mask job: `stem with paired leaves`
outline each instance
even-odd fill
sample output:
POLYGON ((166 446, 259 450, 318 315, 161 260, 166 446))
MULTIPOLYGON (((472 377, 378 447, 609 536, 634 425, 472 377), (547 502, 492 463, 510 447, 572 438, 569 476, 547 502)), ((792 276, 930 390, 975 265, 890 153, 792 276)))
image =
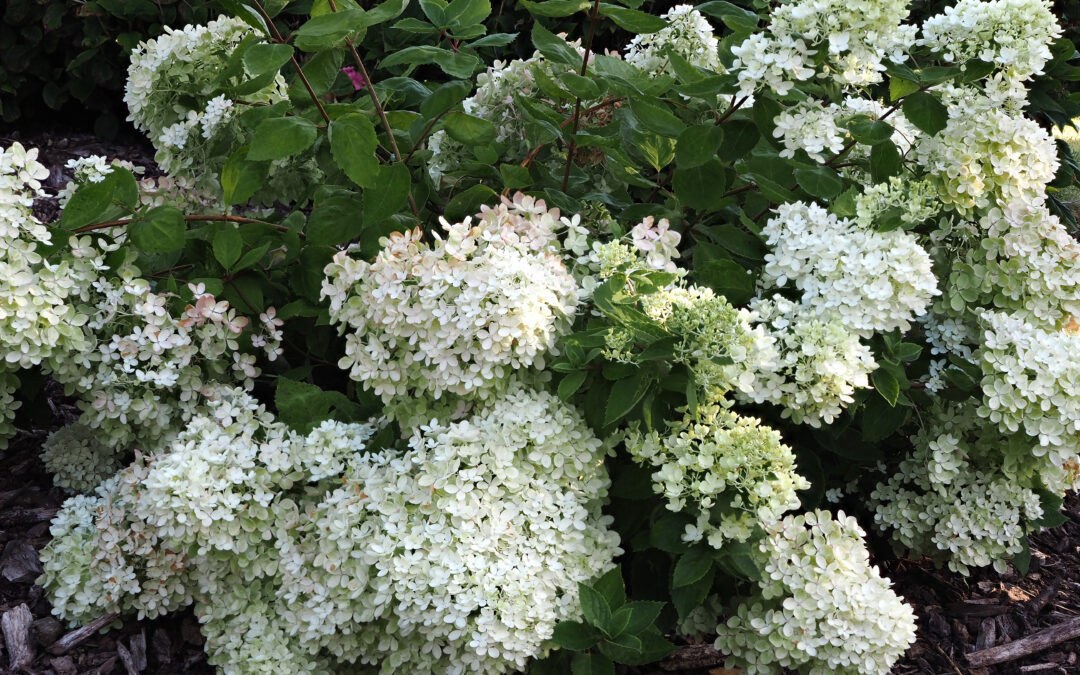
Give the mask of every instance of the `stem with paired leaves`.
MULTIPOLYGON (((352 39, 346 36, 345 41, 357 66, 359 72, 365 83, 365 88, 382 123, 389 138, 394 156, 396 161, 404 161, 392 129, 380 100, 374 88, 373 83, 352 39)), ((412 211, 415 216, 419 217, 419 210, 410 189, 408 199, 412 211)), ((336 13, 338 9, 334 0, 327 0, 331 11, 336 13)))

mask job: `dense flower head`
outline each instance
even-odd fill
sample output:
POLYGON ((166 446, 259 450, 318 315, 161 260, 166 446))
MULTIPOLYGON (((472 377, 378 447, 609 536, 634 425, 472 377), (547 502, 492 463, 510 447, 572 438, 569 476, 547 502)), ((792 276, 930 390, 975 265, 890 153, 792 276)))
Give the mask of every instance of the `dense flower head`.
POLYGON ((1061 35, 1061 29, 1052 11, 1051 3, 1047 0, 960 0, 954 5, 945 7, 944 12, 923 21, 921 43, 940 53, 946 61, 962 64, 974 59, 992 63, 1003 69, 1011 79, 1024 80, 1041 73, 1043 66, 1051 57, 1050 44, 1061 35))
POLYGON ((912 320, 925 313, 932 298, 939 293, 929 256, 912 234, 899 230, 881 232, 861 227, 847 219, 839 219, 816 204, 794 202, 779 206, 763 229, 763 235, 773 250, 767 254, 762 283, 767 288, 781 288, 791 281, 802 293, 802 307, 826 320, 836 319, 855 332, 864 333, 910 328, 912 320))
POLYGON ((675 285, 640 297, 644 313, 677 338, 674 360, 687 366, 693 374, 697 385, 708 402, 720 402, 730 391, 753 392, 755 368, 767 366, 775 361, 774 340, 766 334, 762 327, 753 325, 753 314, 746 309, 736 308, 725 298, 706 287, 675 285))
POLYGON ((282 607, 303 641, 324 645, 339 658, 381 665, 381 673, 398 670, 500 673, 518 669, 549 640, 556 621, 578 616, 577 583, 606 571, 619 543, 598 510, 609 484, 601 463, 604 447, 585 427, 580 415, 550 395, 515 383, 505 394, 460 423, 427 425, 415 431, 404 454, 376 452, 354 457, 345 473, 345 484, 324 496, 292 545, 282 551, 282 607))
POLYGON ((586 427, 579 414, 551 395, 515 382, 501 396, 453 425, 434 422, 414 431, 407 451, 368 447, 374 426, 326 421, 305 437, 289 430, 241 390, 230 391, 193 420, 166 451, 138 462, 100 487, 96 496, 69 499, 54 524, 54 540, 43 553, 44 582, 61 617, 81 621, 102 610, 156 615, 194 602, 212 661, 230 672, 329 672, 335 662, 359 662, 396 670, 502 673, 517 670, 546 646, 557 621, 578 616, 577 584, 602 574, 621 549, 600 508, 609 484, 602 461, 606 448, 586 427))
POLYGON ((41 458, 46 470, 53 474, 54 484, 68 491, 83 493, 90 493, 100 484, 117 472, 122 466, 121 458, 114 449, 100 441, 95 430, 78 423, 71 423, 49 434, 42 447, 41 458))
POLYGON ((985 323, 984 344, 980 352, 980 361, 984 375, 982 380, 983 402, 978 412, 1008 433, 1022 431, 1038 441, 1033 451, 1037 456, 1046 455, 1058 466, 1076 458, 1080 431, 1080 366, 1076 358, 1080 345, 1080 325, 1073 323, 1060 330, 1048 330, 1033 324, 1021 316, 989 311, 982 314, 985 323))
POLYGON ((854 518, 839 512, 835 518, 828 511, 816 511, 789 517, 767 527, 767 535, 757 550, 761 574, 759 594, 744 599, 728 622, 717 625, 716 649, 731 656, 726 667, 738 667, 750 675, 776 675, 789 668, 813 675, 886 675, 915 638, 915 613, 891 590, 889 582, 870 563, 862 529, 854 518))
POLYGON ((769 402, 782 407, 783 417, 815 427, 831 423, 841 414, 845 405, 853 402, 855 390, 869 386, 868 376, 877 366, 870 349, 860 341, 860 337, 836 318, 826 319, 780 296, 765 299, 755 298, 750 307, 757 315, 757 320, 776 341, 779 357, 773 364, 760 364, 752 393, 740 395, 740 399, 758 403, 769 402))
POLYGON ((891 209, 895 209, 904 226, 913 227, 939 214, 942 208, 935 186, 928 180, 914 180, 893 176, 889 180, 866 187, 856 198, 856 221, 861 227, 872 228, 891 209))
POLYGON ((915 157, 937 187, 941 200, 966 213, 974 209, 1017 202, 1042 203, 1044 186, 1052 180, 1059 166, 1055 144, 1049 133, 1032 120, 995 105, 974 89, 968 88, 964 106, 951 111, 945 128, 933 136, 922 136, 915 147, 915 157))
POLYGON ((784 512, 797 508, 801 501, 795 492, 809 487, 809 481, 795 473, 795 460, 791 448, 782 443, 779 432, 763 424, 756 418, 741 416, 717 405, 701 406, 664 430, 645 433, 634 429, 625 438, 626 449, 638 462, 650 464, 657 469, 652 476, 655 491, 666 498, 669 511, 690 511, 696 515, 696 523, 687 526, 683 539, 689 541, 707 540, 711 546, 720 549, 725 541, 745 541, 753 535, 755 527, 778 521, 784 512))
POLYGON ((27 150, 18 142, 6 149, 0 148, 0 354, 8 368, 26 368, 39 364, 55 352, 79 347, 82 342, 82 326, 87 318, 77 310, 75 301, 84 285, 96 277, 94 261, 66 257, 49 261, 42 253, 43 248, 53 242, 49 231, 32 213, 33 200, 42 195, 40 181, 48 176, 48 170, 37 161, 38 149, 27 150))
MULTIPOLYGON (((155 159, 162 169, 174 175, 197 175, 203 168, 211 139, 231 113, 231 101, 211 95, 233 49, 246 37, 254 33, 253 29, 240 19, 222 16, 205 26, 189 25, 181 29, 166 28, 164 34, 142 43, 132 52, 124 100, 130 110, 128 118, 141 131, 146 132, 157 149, 155 159)), ((284 81, 280 76, 262 89, 248 97, 250 102, 270 103, 285 100, 284 81)))
MULTIPOLYGON (((79 307, 86 317, 81 329, 79 347, 47 360, 49 373, 65 386, 66 393, 78 396, 82 424, 101 431, 101 441, 116 450, 126 450, 137 444, 146 452, 171 439, 198 410, 202 403, 239 384, 250 389, 260 372, 255 354, 240 345, 240 335, 247 332, 270 360, 279 353, 281 336, 272 318, 254 327, 224 300, 219 300, 200 286, 190 286, 191 302, 183 306, 173 294, 156 292, 131 263, 103 272, 86 288, 79 307)), ((73 248, 74 254, 101 255, 89 242, 73 248)))
POLYGON ((814 56, 818 50, 827 50, 823 74, 847 86, 863 86, 881 81, 885 60, 904 62, 908 48, 915 43, 917 27, 900 24, 908 15, 908 0, 794 0, 779 5, 772 12, 767 33, 756 33, 732 48, 741 87, 745 93, 751 93, 763 85, 783 96, 795 83, 815 76, 814 56))
POLYGON ((668 51, 673 52, 693 65, 707 70, 720 72, 724 70, 718 55, 719 40, 715 37, 713 27, 705 17, 691 5, 682 4, 675 6, 660 16, 668 21, 668 25, 656 32, 636 35, 627 46, 625 61, 655 76, 670 69, 668 51))
POLYGON ((896 472, 878 484, 871 494, 876 526, 888 533, 900 548, 946 562, 951 570, 967 574, 970 568, 991 565, 1004 572, 1007 560, 1023 551, 1028 523, 1044 515, 1039 496, 1031 487, 1032 481, 1058 489, 1066 488, 1052 466, 1037 466, 1031 474, 1031 444, 1008 439, 977 415, 973 404, 951 404, 928 412, 927 422, 912 438, 914 453, 901 462, 896 472), (1008 447, 1015 446, 1019 452, 1009 457, 1008 447))
POLYGON ((557 338, 568 331, 577 305, 577 285, 557 252, 558 243, 553 230, 560 223, 558 209, 548 210, 543 202, 519 196, 487 209, 475 220, 452 224, 443 221, 444 234, 431 243, 423 241, 418 230, 392 234, 372 263, 353 259, 347 252, 339 252, 327 269, 322 294, 330 300, 331 319, 347 334, 346 354, 339 363, 353 378, 388 402, 395 397, 451 394, 484 397, 515 369, 543 367, 545 353, 553 349, 557 338))

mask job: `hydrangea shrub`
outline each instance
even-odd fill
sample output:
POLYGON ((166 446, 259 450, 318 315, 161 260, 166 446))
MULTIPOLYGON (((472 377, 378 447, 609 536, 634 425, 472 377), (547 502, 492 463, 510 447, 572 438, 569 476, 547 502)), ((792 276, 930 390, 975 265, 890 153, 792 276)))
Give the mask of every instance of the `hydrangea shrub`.
POLYGON ((291 32, 274 4, 249 0, 206 26, 177 27, 134 51, 126 96, 132 119, 157 147, 163 178, 102 156, 75 161, 58 222, 38 223, 31 210, 45 170, 22 145, 0 152, 0 228, 6 292, 0 295, 0 431, 9 438, 22 401, 35 397, 18 373, 33 369, 60 381, 82 415, 49 437, 42 457, 71 497, 54 521, 42 580, 58 616, 78 624, 105 610, 154 617, 191 605, 202 624, 211 661, 227 673, 326 673, 363 667, 386 672, 604 672, 663 659, 679 636, 704 637, 748 673, 886 673, 914 639, 914 616, 878 568, 891 555, 925 556, 962 573, 984 565, 1026 567, 1026 533, 1060 522, 1061 496, 1080 482, 1080 377, 1072 357, 1080 343, 1080 250, 1056 190, 1074 178, 1072 156, 1050 135, 1047 81, 1078 77, 1055 18, 1044 0, 965 0, 926 21, 909 21, 908 3, 817 0, 677 5, 660 16, 609 2, 528 2, 530 35, 503 33, 486 0, 358 5, 349 0, 320 0, 291 32), (868 549, 868 527, 893 545, 868 549), (556 33, 563 20, 584 26, 575 34, 556 33))

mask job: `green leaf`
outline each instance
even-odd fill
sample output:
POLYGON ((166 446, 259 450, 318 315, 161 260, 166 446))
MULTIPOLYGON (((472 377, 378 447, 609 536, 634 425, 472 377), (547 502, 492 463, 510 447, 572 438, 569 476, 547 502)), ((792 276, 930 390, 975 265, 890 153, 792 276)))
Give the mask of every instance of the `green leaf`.
POLYGON ((1031 521, 1030 525, 1035 528, 1055 528, 1064 524, 1069 521, 1068 517, 1061 513, 1064 500, 1062 495, 1045 489, 1039 489, 1037 492, 1043 513, 1041 517, 1035 520, 1031 521))
POLYGON ((592 647, 598 641, 594 630, 587 624, 575 621, 560 621, 554 628, 552 639, 560 648, 575 651, 583 651, 592 647))
POLYGON ((444 9, 444 19, 451 28, 464 27, 482 23, 491 13, 491 6, 489 0, 454 0, 444 9))
POLYGON ((605 426, 612 424, 628 414, 642 398, 652 381, 652 375, 642 369, 638 369, 633 375, 616 383, 613 387, 607 403, 605 414, 605 426))
POLYGON ((894 133, 894 128, 889 124, 883 121, 865 120, 860 120, 849 125, 848 129, 851 136, 854 140, 862 144, 871 146, 886 142, 891 139, 894 133))
POLYGON ((599 578, 592 586, 602 594, 607 601, 611 609, 616 610, 623 606, 627 602, 627 598, 621 568, 617 565, 599 578))
POLYGON ((238 229, 226 222, 223 227, 215 233, 212 243, 212 249, 216 260, 227 270, 239 259, 243 251, 243 238, 238 229))
POLYGON ((625 613, 629 615, 629 619, 624 629, 626 633, 638 634, 646 630, 652 625, 667 603, 656 601, 633 601, 627 603, 615 612, 615 615, 625 613))
POLYGON ((681 556, 676 564, 673 574, 672 588, 679 588, 688 586, 698 581, 712 570, 713 560, 711 554, 700 547, 695 547, 685 554, 681 556))
POLYGON ((611 659, 601 654, 591 653, 583 653, 575 655, 571 663, 571 675, 614 675, 615 672, 614 665, 611 659))
POLYGON ((679 617, 684 618, 694 609, 701 606, 711 589, 715 571, 714 567, 710 566, 707 572, 692 583, 681 587, 671 589, 671 599, 679 617))
POLYGON ((485 185, 474 185, 466 190, 455 194, 447 203, 444 215, 451 222, 459 222, 468 216, 472 216, 478 213, 481 205, 490 203, 494 198, 497 202, 496 193, 491 188, 485 185))
POLYGON ((585 620, 591 625, 604 630, 610 621, 612 616, 610 607, 607 601, 599 591, 584 583, 579 583, 578 586, 580 602, 585 620))
POLYGON ((306 51, 317 51, 337 45, 366 26, 367 22, 366 12, 360 9, 353 8, 313 17, 303 24, 294 34, 296 48, 306 51))
POLYGON ((615 24, 624 29, 635 34, 645 34, 657 32, 668 25, 667 21, 651 14, 607 3, 599 3, 599 14, 610 18, 615 24))
POLYGON ((277 72, 283 65, 289 61, 293 54, 293 46, 275 43, 273 44, 261 43, 252 46, 243 53, 243 64, 252 76, 259 76, 269 72, 277 72))
POLYGON ((268 164, 264 162, 249 161, 248 156, 249 146, 243 146, 235 151, 226 162, 221 173, 221 180, 224 196, 224 201, 227 206, 246 203, 265 182, 268 172, 268 164))
POLYGON ((271 245, 269 241, 264 243, 254 248, 243 254, 233 267, 233 272, 239 272, 253 266, 260 261, 269 250, 271 245))
POLYGON ((891 405, 881 396, 874 396, 867 400, 862 418, 862 439, 867 442, 874 443, 883 440, 891 435, 905 423, 910 409, 904 406, 891 405))
POLYGON ((795 168, 794 173, 795 179, 804 190, 813 196, 825 199, 830 199, 838 195, 843 187, 843 181, 835 170, 822 165, 808 168, 795 168))
POLYGON ((899 360, 903 362, 911 362, 917 360, 923 351, 923 347, 917 344, 908 342, 902 342, 899 346, 896 353, 899 360))
POLYGON ((586 371, 579 370, 568 373, 560 382, 558 388, 558 395, 561 400, 567 401, 578 391, 585 380, 587 375, 586 371))
POLYGON ((722 163, 717 159, 712 159, 701 165, 688 168, 677 168, 673 175, 672 185, 674 193, 683 204, 692 208, 705 211, 719 208, 724 201, 725 182, 725 171, 722 163))
POLYGON ((275 392, 275 403, 278 419, 297 431, 306 432, 322 421, 328 419, 330 411, 330 401, 323 390, 312 384, 279 376, 275 392))
POLYGON ((494 33, 469 43, 465 46, 469 49, 475 49, 483 47, 502 47, 513 43, 517 39, 518 33, 494 33))
POLYGON ((499 168, 501 176, 503 180, 503 184, 506 189, 517 189, 527 187, 533 184, 533 180, 528 169, 517 164, 501 164, 499 168))
POLYGON ((880 183, 885 181, 890 177, 900 173, 903 162, 899 151, 894 143, 889 141, 872 146, 870 156, 871 177, 874 183, 880 183))
POLYGON ((247 160, 274 160, 283 159, 297 154, 309 148, 315 141, 318 131, 315 124, 303 117, 291 116, 287 117, 271 118, 263 121, 256 127, 247 156, 247 160))
POLYGON ((377 176, 374 182, 375 187, 365 190, 363 195, 362 216, 364 223, 372 224, 386 219, 400 211, 407 203, 412 183, 408 167, 402 163, 398 162, 393 164, 385 165, 378 167, 377 176))
POLYGON ((723 224, 704 229, 708 236, 727 250, 739 256, 752 260, 763 260, 767 249, 759 238, 731 224, 723 224))
MULTIPOLYGON (((548 59, 557 63, 576 68, 581 66, 582 56, 563 39, 553 34, 538 21, 534 23, 531 35, 534 46, 548 59)), ((544 5, 556 3, 564 0, 548 0, 544 5)), ((533 11, 528 0, 522 0, 526 7, 533 11)), ((587 7, 590 3, 585 0, 580 0, 587 7)))
POLYGON ((702 165, 715 158, 724 138, 723 128, 710 124, 687 127, 678 136, 676 144, 676 160, 680 168, 691 168, 702 165))
POLYGON ((468 81, 458 80, 445 83, 436 89, 421 102, 420 113, 427 119, 432 119, 452 108, 463 100, 468 95, 472 88, 472 83, 468 81))
POLYGON ((875 388, 884 400, 891 406, 896 406, 900 392, 900 386, 898 380, 887 370, 883 368, 879 368, 871 373, 871 379, 875 388))
POLYGON ((375 154, 377 139, 373 124, 365 115, 358 113, 351 113, 330 121, 328 135, 332 154, 335 161, 352 181, 361 187, 368 188, 375 184, 375 180, 379 173, 379 162, 375 154))
POLYGON ((750 33, 756 29, 759 18, 756 13, 722 0, 716 0, 696 5, 695 9, 707 15, 720 19, 735 33, 750 33))
POLYGON ((1020 575, 1026 577, 1030 568, 1032 557, 1028 537, 1024 536, 1022 539, 1022 550, 1013 557, 1013 563, 1020 575))
POLYGON ((497 132, 493 122, 461 112, 453 112, 444 117, 444 127, 447 133, 455 140, 467 146, 472 147, 484 145, 494 140, 497 132))
POLYGON ((667 107, 661 103, 646 98, 633 97, 629 98, 629 106, 635 117, 640 123, 642 127, 659 134, 674 138, 679 136, 686 127, 682 121, 669 111, 667 107))
POLYGON ((479 58, 470 54, 456 53, 449 50, 429 45, 419 45, 409 47, 396 51, 382 60, 380 67, 387 68, 403 65, 407 65, 411 68, 420 65, 433 63, 450 76, 463 79, 471 77, 480 64, 479 58))
POLYGON ((895 103, 905 96, 920 90, 920 86, 915 82, 892 76, 889 81, 890 100, 895 103))
POLYGON ((352 194, 338 194, 323 200, 317 204, 311 213, 305 230, 307 244, 314 246, 341 244, 356 239, 363 232, 364 222, 356 216, 361 212, 361 202, 352 194))
POLYGON ((521 0, 521 3, 532 15, 558 18, 570 16, 580 11, 588 9, 593 3, 589 0, 548 0, 545 2, 533 2, 530 0, 521 0))
POLYGON ((934 95, 925 91, 911 93, 903 99, 902 110, 906 118, 922 131, 931 136, 937 133, 946 127, 948 120, 948 111, 945 105, 934 95))
POLYGON ((70 199, 61 216, 61 225, 67 229, 74 229, 97 222, 113 205, 118 205, 129 211, 134 209, 138 200, 138 186, 131 172, 120 167, 112 167, 110 173, 102 180, 96 183, 91 182, 80 186, 70 199))
POLYGON ((732 304, 739 305, 749 301, 754 293, 754 278, 743 266, 732 260, 721 260, 710 260, 701 265, 695 266, 694 275, 699 282, 710 287, 718 293, 725 296, 732 304))
POLYGON ((180 250, 184 247, 186 239, 186 222, 183 213, 177 208, 170 206, 159 206, 149 211, 141 218, 131 223, 128 227, 128 234, 133 244, 139 249, 148 253, 157 254, 169 253, 180 250))

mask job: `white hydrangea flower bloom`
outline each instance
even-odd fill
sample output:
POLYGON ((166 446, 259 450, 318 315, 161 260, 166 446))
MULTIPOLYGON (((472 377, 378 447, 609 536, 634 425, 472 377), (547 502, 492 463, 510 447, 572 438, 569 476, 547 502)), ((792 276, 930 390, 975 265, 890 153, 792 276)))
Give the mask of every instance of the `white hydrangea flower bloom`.
POLYGON ((772 12, 767 32, 753 34, 741 44, 732 48, 743 92, 749 94, 763 86, 783 96, 795 83, 815 76, 814 57, 819 49, 827 49, 823 74, 846 86, 858 87, 881 82, 885 59, 902 63, 906 58, 906 50, 915 43, 917 27, 900 24, 908 15, 908 0, 795 0, 777 6, 772 12))
POLYGON ((685 539, 696 541, 705 538, 712 547, 720 549, 726 541, 747 541, 753 534, 756 526, 775 522, 786 512, 799 507, 800 500, 796 492, 809 487, 809 481, 795 473, 795 460, 791 449, 782 443, 779 432, 764 425, 756 418, 740 416, 717 405, 699 406, 697 414, 687 414, 662 434, 657 431, 646 433, 633 429, 626 435, 626 450, 639 462, 651 464, 658 470, 652 475, 655 491, 667 498, 667 509, 674 511, 689 510, 697 515, 696 524, 688 527, 685 539))
POLYGON ((1022 81, 1042 73, 1043 66, 1052 56, 1049 46, 1061 35, 1062 30, 1052 11, 1052 3, 1047 0, 959 0, 956 4, 945 8, 943 13, 929 18, 923 22, 919 43, 941 53, 946 61, 963 64, 972 59, 978 59, 1001 67, 1010 79, 1022 81))
POLYGON ((49 434, 42 447, 41 458, 46 469, 53 475, 55 485, 71 492, 88 493, 93 491, 98 485, 118 471, 123 466, 120 457, 113 448, 101 442, 97 437, 98 432, 82 424, 71 423, 49 434))
POLYGON ((373 263, 354 260, 345 252, 338 253, 327 269, 322 294, 330 300, 330 317, 347 335, 346 353, 339 365, 387 402, 402 396, 486 396, 514 370, 543 366, 545 353, 553 350, 557 338, 568 331, 577 308, 577 286, 558 253, 558 241, 553 231, 560 222, 558 209, 548 210, 544 203, 520 195, 493 208, 485 207, 475 225, 470 218, 459 224, 442 223, 446 233, 432 244, 421 242, 419 231, 391 234, 373 263))
POLYGON ((625 61, 655 76, 667 69, 669 57, 666 52, 670 50, 687 60, 691 65, 715 72, 724 72, 718 53, 719 40, 715 37, 713 27, 705 17, 691 5, 675 5, 660 17, 668 21, 668 26, 656 32, 635 35, 627 47, 625 61))
POLYGON ((802 306, 806 311, 816 313, 825 321, 835 320, 861 334, 898 329, 908 330, 913 320, 925 313, 932 298, 940 293, 928 253, 919 245, 915 236, 901 230, 882 232, 861 228, 848 219, 839 219, 816 204, 794 202, 779 206, 763 229, 763 235, 773 250, 767 254, 761 282, 765 288, 781 288, 791 281, 802 293, 802 306))
POLYGON ((744 600, 730 619, 717 627, 716 649, 730 655, 726 667, 738 667, 749 675, 779 675, 783 669, 793 669, 813 675, 886 675, 915 639, 915 612, 892 591, 889 581, 870 565, 862 528, 855 519, 839 511, 835 519, 828 511, 817 511, 789 517, 767 527, 767 536, 760 544, 758 556, 762 574, 759 594, 744 600))
POLYGON ((804 423, 814 427, 832 423, 842 412, 845 405, 853 402, 856 389, 870 387, 868 375, 878 367, 870 349, 861 342, 859 334, 852 331, 839 319, 826 320, 779 295, 768 299, 754 298, 750 307, 757 315, 757 319, 776 340, 780 356, 775 364, 760 365, 752 394, 739 394, 739 399, 757 403, 770 402, 783 408, 782 415, 796 423, 804 423))

